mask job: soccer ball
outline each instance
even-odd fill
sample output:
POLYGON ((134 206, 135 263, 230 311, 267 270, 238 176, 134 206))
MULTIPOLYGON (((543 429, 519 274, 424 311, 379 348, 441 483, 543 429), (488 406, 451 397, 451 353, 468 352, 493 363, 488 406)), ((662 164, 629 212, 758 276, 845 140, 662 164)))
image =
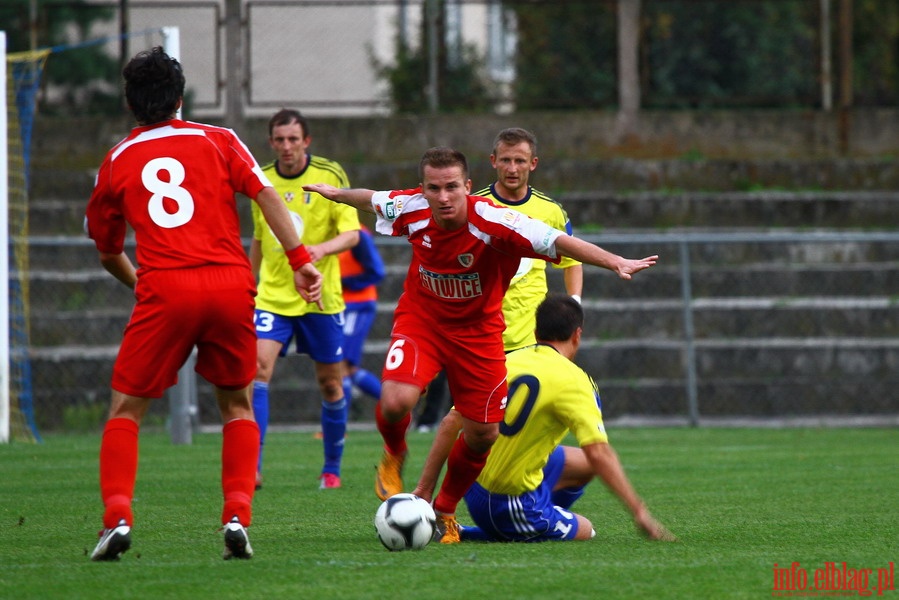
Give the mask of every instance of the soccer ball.
POLYGON ((410 493, 400 493, 389 498, 380 505, 375 515, 374 524, 381 542, 389 551, 416 550, 423 549, 432 540, 436 527, 436 515, 430 504, 423 499, 410 493))

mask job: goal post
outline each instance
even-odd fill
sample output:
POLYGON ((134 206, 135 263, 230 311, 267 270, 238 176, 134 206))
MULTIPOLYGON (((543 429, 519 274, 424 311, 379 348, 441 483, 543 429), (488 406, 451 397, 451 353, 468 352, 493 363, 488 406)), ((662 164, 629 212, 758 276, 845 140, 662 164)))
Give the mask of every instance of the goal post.
POLYGON ((0 442, 14 440, 35 442, 41 440, 34 417, 30 348, 30 321, 28 239, 28 178, 31 136, 37 94, 46 60, 51 49, 11 53, 6 52, 4 42, 2 84, 3 147, 2 205, 0 229, 1 243, 0 274, 2 317, 0 326, 2 385, 0 442))
MULTIPOLYGON (((40 442, 41 438, 36 424, 32 383, 28 245, 28 212, 30 145, 40 83, 46 61, 50 54, 109 42, 124 36, 99 38, 82 42, 19 52, 6 52, 6 33, 0 30, 0 106, 0 125, 3 138, 0 144, 0 259, 0 390, 0 444, 16 441, 40 442)), ((164 49, 173 57, 180 58, 180 36, 178 27, 153 27, 124 34, 127 38, 147 34, 162 35, 164 49)), ((196 398, 195 384, 188 389, 196 398)))
MULTIPOLYGON (((196 358, 196 351, 193 351, 179 371, 177 383, 167 391, 170 412, 169 419, 171 440, 173 444, 188 445, 192 443, 192 434, 198 423, 198 402, 197 379, 195 372, 196 358)), ((178 27, 170 26, 161 28, 164 52, 177 60, 181 61, 180 44, 180 31, 178 27)), ((181 109, 179 109, 176 117, 181 118, 181 109)))
MULTIPOLYGON (((10 381, 9 312, 8 231, 8 146, 7 135, 3 135, 0 145, 0 289, 0 337, 0 388, 0 443, 8 443, 10 434, 10 381)), ((0 31, 0 104, 0 131, 7 132, 7 99, 6 38, 5 31, 0 31)))

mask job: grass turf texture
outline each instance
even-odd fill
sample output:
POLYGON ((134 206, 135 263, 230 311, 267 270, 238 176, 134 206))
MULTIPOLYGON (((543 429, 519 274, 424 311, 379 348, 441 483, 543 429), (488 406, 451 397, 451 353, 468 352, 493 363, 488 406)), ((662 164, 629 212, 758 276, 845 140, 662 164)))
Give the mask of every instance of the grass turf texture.
MULTIPOLYGON (((192 446, 172 446, 166 434, 145 432, 142 436, 131 550, 117 563, 93 563, 87 558, 95 543, 101 514, 97 477, 98 435, 49 435, 41 445, 15 444, 0 446, 0 598, 337 598, 540 598, 756 598, 772 596, 774 562, 782 567, 798 561, 810 576, 827 561, 859 568, 881 569, 899 557, 899 471, 896 467, 899 431, 894 429, 622 429, 611 431, 612 441, 636 488, 652 510, 681 540, 675 544, 651 543, 638 536, 626 510, 596 481, 574 508, 593 521, 598 536, 592 541, 567 543, 430 545, 422 551, 390 553, 379 544, 371 521, 379 503, 373 494, 373 476, 381 445, 377 432, 351 432, 347 440, 342 490, 317 490, 322 445, 308 433, 272 433, 266 443, 265 487, 256 494, 254 523, 249 532, 256 555, 250 562, 221 560, 219 464, 220 435, 196 435, 192 446)), ((410 433, 411 454, 406 469, 406 487, 411 490, 433 435, 410 433)), ((465 524, 467 513, 462 505, 458 517, 465 524)))

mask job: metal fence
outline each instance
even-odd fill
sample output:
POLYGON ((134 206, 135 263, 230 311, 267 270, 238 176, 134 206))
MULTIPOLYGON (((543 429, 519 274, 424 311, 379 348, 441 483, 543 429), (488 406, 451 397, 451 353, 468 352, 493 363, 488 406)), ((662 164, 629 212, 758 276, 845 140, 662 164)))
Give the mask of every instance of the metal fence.
MULTIPOLYGON (((615 108, 619 101, 618 10, 615 1, 371 0, 131 0, 127 3, 99 0, 90 4, 108 8, 117 18, 91 27, 90 35, 114 35, 122 20, 117 11, 125 4, 130 32, 175 25, 182 31, 182 58, 188 78, 188 110, 202 118, 225 115, 230 100, 236 100, 246 116, 266 116, 274 107, 291 106, 315 115, 332 116, 383 114, 397 109, 396 86, 409 86, 413 93, 427 97, 420 110, 474 110, 502 113, 518 109, 615 108), (400 45, 412 54, 403 73, 391 81, 390 70, 397 66, 400 45), (463 65, 471 66, 476 78, 457 79, 463 65), (480 94, 485 102, 473 105, 467 102, 480 94), (464 89, 453 97, 453 87, 464 89)), ((827 109, 855 102, 872 107, 896 104, 896 16, 894 0, 867 0, 847 15, 835 0, 642 0, 637 42, 639 91, 643 107, 806 107, 827 109), (841 91, 839 81, 853 81, 854 91, 841 91)), ((137 36, 126 41, 129 54, 159 42, 151 36, 137 36)), ((72 4, 63 0, 40 4, 37 23, 46 22, 53 8, 72 4)), ((114 58, 123 51, 120 42, 110 41, 105 50, 114 58)), ((109 81, 106 88, 120 88, 119 81, 109 81)))
MULTIPOLYGON (((577 361, 599 382, 608 419, 664 419, 693 424, 731 418, 841 418, 894 422, 899 409, 899 232, 767 232, 613 233, 581 236, 626 256, 662 255, 660 264, 625 284, 601 269, 585 269, 586 335, 577 361)), ((98 267, 90 241, 74 236, 43 236, 31 238, 32 351, 36 416, 41 429, 73 429, 98 426, 107 408, 111 367, 132 302, 129 292, 98 267)), ((319 394, 309 358, 293 356, 280 360, 272 386, 271 420, 275 424, 317 423, 319 394)), ((389 338, 391 316, 408 265, 408 245, 382 237, 378 242, 388 266, 389 276, 382 286, 378 317, 366 347, 364 365, 379 373, 389 338)), ((196 382, 196 410, 191 412, 183 399, 191 397, 194 384, 170 392, 181 417, 197 424, 218 422, 210 386, 201 379, 196 382)), ((370 423, 373 413, 370 399, 355 400, 351 420, 370 423)), ((167 402, 156 402, 147 423, 163 424, 170 418, 167 402)), ((553 288, 562 289, 557 279, 551 278, 553 288)))

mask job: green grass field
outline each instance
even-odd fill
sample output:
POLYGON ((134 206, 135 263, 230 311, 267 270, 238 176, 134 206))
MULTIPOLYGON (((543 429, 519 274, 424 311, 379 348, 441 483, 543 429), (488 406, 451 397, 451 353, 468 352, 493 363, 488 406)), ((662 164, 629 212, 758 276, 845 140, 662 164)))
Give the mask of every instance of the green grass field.
MULTIPOLYGON (((321 445, 308 433, 272 433, 267 442, 265 487, 257 493, 251 539, 256 555, 251 561, 222 561, 218 519, 220 508, 219 435, 196 435, 192 446, 172 446, 164 433, 145 433, 142 438, 132 548, 119 563, 90 563, 87 555, 94 546, 102 512, 97 482, 98 435, 50 435, 41 446, 17 443, 0 447, 0 598, 304 598, 755 598, 772 597, 774 564, 800 563, 813 587, 813 573, 828 562, 875 570, 869 587, 876 587, 876 572, 899 559, 899 429, 612 429, 611 438, 637 490, 653 511, 681 540, 671 544, 647 542, 638 536, 626 512, 598 481, 574 507, 593 521, 598 533, 593 541, 576 543, 431 545, 419 552, 389 553, 378 543, 371 520, 379 503, 373 494, 373 467, 381 452, 378 433, 351 431, 347 441, 342 490, 317 490, 321 445)), ((410 433, 411 456, 405 473, 411 489, 432 435, 410 433)), ((883 597, 899 598, 898 591, 885 591, 883 597)), ((459 519, 464 523, 468 514, 461 507, 459 519)))

